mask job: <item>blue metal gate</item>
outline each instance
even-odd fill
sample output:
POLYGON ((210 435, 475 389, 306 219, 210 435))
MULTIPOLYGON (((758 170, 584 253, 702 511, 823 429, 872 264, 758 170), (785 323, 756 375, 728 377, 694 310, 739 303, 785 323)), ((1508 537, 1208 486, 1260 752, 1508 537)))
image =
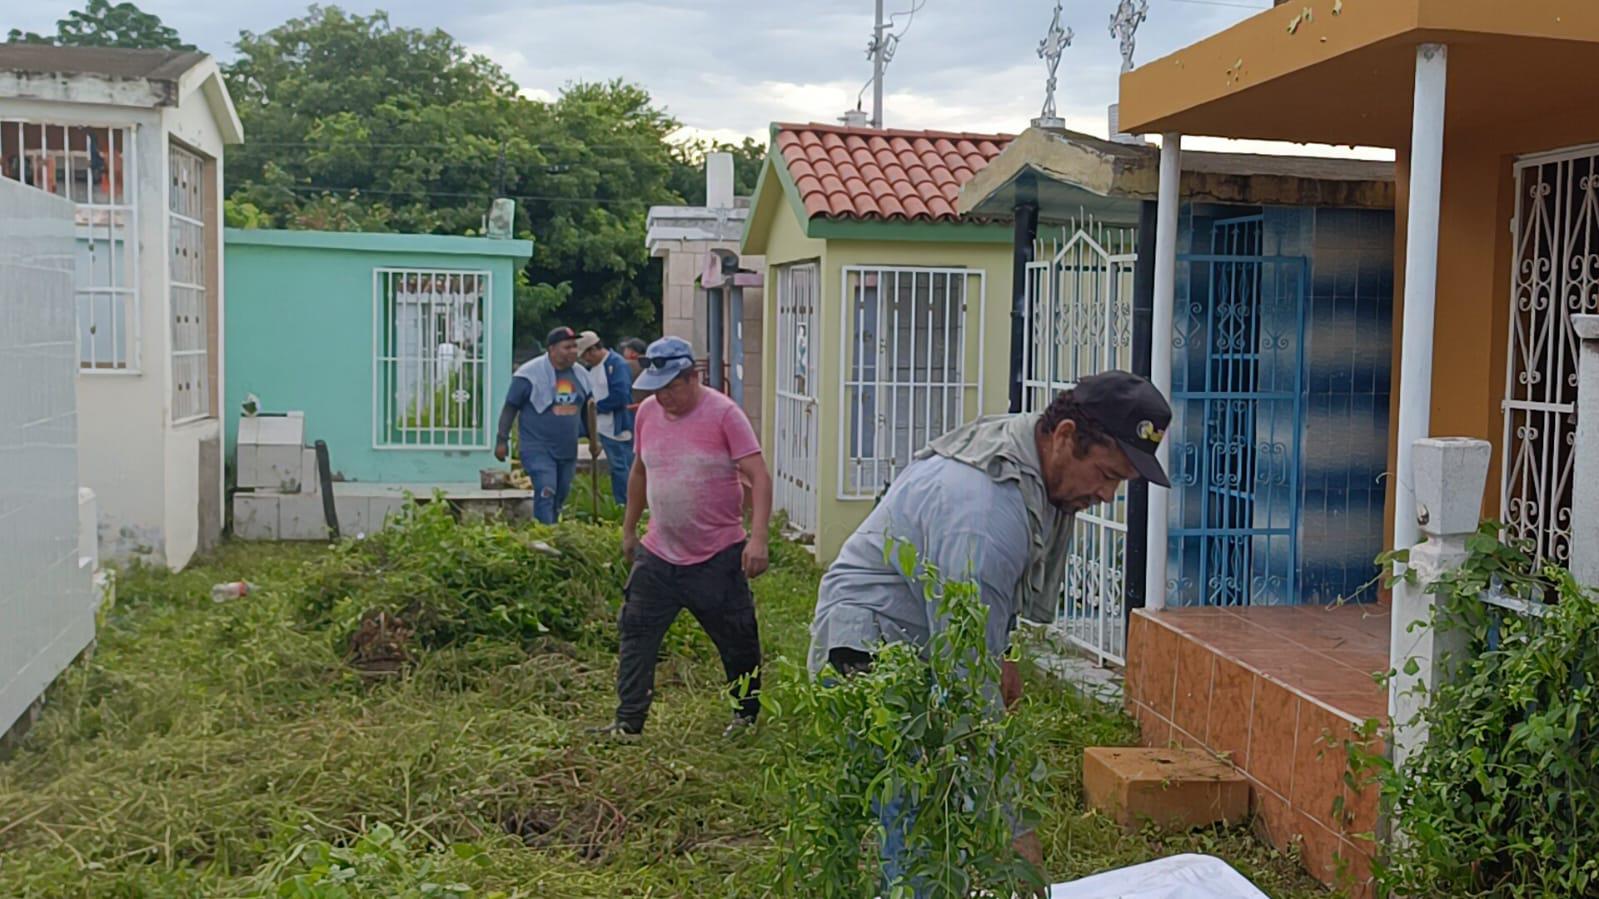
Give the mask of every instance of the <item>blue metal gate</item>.
POLYGON ((1172 503, 1166 604, 1221 606, 1288 604, 1298 601, 1301 436, 1304 432, 1304 373, 1306 262, 1302 257, 1263 256, 1263 217, 1252 216, 1215 221, 1211 228, 1211 252, 1180 256, 1177 310, 1173 341, 1172 503))

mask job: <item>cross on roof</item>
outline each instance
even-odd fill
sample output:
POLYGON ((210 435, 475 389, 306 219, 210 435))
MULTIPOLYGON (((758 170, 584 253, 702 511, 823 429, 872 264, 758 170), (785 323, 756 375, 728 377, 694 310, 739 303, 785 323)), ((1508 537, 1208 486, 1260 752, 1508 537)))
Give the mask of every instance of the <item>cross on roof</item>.
POLYGON ((1046 36, 1040 43, 1038 49, 1038 56, 1045 61, 1049 72, 1046 88, 1046 97, 1038 122, 1059 123, 1054 98, 1057 83, 1057 69, 1064 50, 1072 44, 1074 33, 1069 27, 1063 29, 1060 23, 1062 4, 1057 0, 1054 7, 1053 18, 1046 36))
POLYGON ((1110 20, 1110 35, 1119 40, 1124 72, 1134 70, 1133 57, 1135 45, 1135 34, 1138 27, 1147 18, 1148 8, 1148 0, 1120 0, 1117 8, 1110 20))

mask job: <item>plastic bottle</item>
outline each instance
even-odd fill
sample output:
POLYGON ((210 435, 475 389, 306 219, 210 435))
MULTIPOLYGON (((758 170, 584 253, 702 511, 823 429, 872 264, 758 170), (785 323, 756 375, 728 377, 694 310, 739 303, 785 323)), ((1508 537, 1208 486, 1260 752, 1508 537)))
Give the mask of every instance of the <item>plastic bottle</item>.
POLYGON ((220 603, 245 596, 257 590, 257 586, 245 581, 230 582, 215 584, 210 592, 213 602, 220 603))

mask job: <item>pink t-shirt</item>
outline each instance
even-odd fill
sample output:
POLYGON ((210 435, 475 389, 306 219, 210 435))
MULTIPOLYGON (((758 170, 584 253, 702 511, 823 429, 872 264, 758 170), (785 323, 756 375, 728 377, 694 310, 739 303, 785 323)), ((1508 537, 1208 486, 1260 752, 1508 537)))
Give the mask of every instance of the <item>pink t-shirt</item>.
POLYGON ((674 565, 697 565, 747 538, 742 515, 744 494, 735 462, 760 452, 760 446, 746 415, 730 398, 705 388, 694 410, 679 418, 669 417, 654 396, 644 401, 635 420, 635 448, 647 471, 647 496, 651 519, 642 545, 652 554, 674 565))

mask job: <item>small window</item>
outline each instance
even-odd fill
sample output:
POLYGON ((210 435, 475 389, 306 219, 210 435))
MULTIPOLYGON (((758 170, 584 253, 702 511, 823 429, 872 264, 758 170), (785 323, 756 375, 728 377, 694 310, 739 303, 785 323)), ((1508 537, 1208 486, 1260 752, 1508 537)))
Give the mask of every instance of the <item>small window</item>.
POLYGON ((172 354, 172 418, 179 422, 211 416, 212 404, 208 281, 209 271, 205 201, 206 159, 175 145, 170 148, 169 178, 170 272, 172 354))
POLYGON ((878 495, 927 443, 978 416, 980 405, 980 324, 984 299, 984 273, 962 269, 849 267, 844 270, 844 399, 840 485, 841 499, 868 499, 878 495), (976 322, 979 335, 967 340, 976 322))
POLYGON ((139 308, 135 186, 137 173, 133 127, 87 126, 0 118, 0 176, 61 196, 76 204, 75 227, 76 238, 75 271, 79 365, 84 372, 128 373, 138 371, 139 308))
POLYGON ((374 344, 376 350, 374 389, 375 445, 381 448, 430 449, 488 449, 492 404, 488 347, 489 333, 490 276, 488 272, 381 269, 375 273, 374 344))

